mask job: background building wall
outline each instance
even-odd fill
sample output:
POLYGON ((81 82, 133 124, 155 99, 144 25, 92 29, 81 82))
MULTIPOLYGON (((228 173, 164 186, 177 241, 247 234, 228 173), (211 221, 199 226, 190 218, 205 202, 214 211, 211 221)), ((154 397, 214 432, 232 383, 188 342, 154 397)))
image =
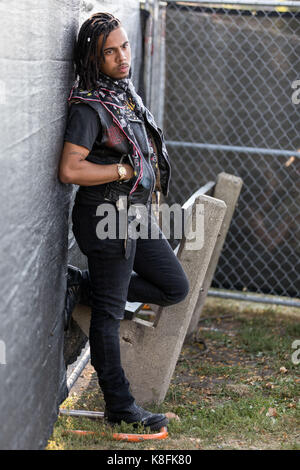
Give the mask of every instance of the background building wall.
POLYGON ((112 1, 81 2, 77 0, 1 0, 0 5, 0 111, 1 115, 0 232, 1 261, 0 268, 0 294, 1 298, 0 323, 0 416, 1 425, 0 449, 44 449, 57 416, 59 403, 66 397, 65 372, 63 356, 64 333, 63 328, 63 312, 66 284, 67 261, 84 267, 86 261, 80 254, 70 230, 70 213, 76 186, 60 184, 57 174, 67 114, 66 100, 73 80, 71 59, 73 47, 79 24, 94 11, 114 11, 129 29, 130 39, 137 44, 134 48, 134 63, 138 65, 139 49, 139 2, 134 0, 126 2, 112 1))

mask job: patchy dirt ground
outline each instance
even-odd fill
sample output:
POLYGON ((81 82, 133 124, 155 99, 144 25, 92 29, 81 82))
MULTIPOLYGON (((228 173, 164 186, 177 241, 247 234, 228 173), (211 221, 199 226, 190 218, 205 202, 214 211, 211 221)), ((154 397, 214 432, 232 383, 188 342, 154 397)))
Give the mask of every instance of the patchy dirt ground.
MULTIPOLYGON (((177 367, 172 382, 174 384, 184 383, 201 390, 208 394, 213 393, 214 386, 224 384, 230 388, 231 382, 235 384, 234 377, 230 378, 228 374, 216 376, 205 373, 202 375, 192 375, 192 365, 200 361, 204 372, 208 369, 214 369, 227 367, 244 369, 246 374, 250 377, 257 376, 259 366, 259 378, 266 379, 274 374, 274 368, 271 362, 264 356, 260 358, 246 353, 240 346, 232 347, 233 340, 237 335, 240 323, 235 314, 237 313, 221 315, 214 318, 207 308, 200 320, 197 336, 184 345, 178 360, 177 367), (181 367, 185 363, 188 367, 181 367), (205 312, 209 312, 206 317, 205 312)), ((96 374, 93 367, 89 362, 72 388, 70 396, 77 396, 88 390, 89 391, 95 390, 99 388, 96 374)), ((293 311, 289 317, 297 319, 297 312, 293 311)), ((239 386, 235 385, 231 388, 238 390, 239 386)), ((240 390, 246 390, 245 386, 240 386, 240 390)), ((300 311, 299 313, 299 323, 300 321, 300 311)))
MULTIPOLYGON (((300 422, 299 365, 292 364, 291 357, 293 340, 300 339, 300 310, 283 307, 272 307, 260 304, 248 304, 241 302, 207 299, 200 321, 197 334, 183 346, 165 401, 160 407, 159 412, 171 412, 177 419, 170 420, 169 438, 159 443, 146 444, 112 443, 104 440, 94 441, 92 447, 99 449, 127 449, 131 448, 180 449, 300 449, 300 422)), ((89 363, 71 390, 72 408, 86 409, 103 411, 103 401, 94 370, 89 363)), ((57 430, 57 437, 52 440, 52 446, 58 445, 64 448, 81 448, 82 442, 66 443, 57 430)), ((68 417, 65 425, 74 426, 68 417)), ((62 430, 65 423, 61 422, 59 426, 62 430)))

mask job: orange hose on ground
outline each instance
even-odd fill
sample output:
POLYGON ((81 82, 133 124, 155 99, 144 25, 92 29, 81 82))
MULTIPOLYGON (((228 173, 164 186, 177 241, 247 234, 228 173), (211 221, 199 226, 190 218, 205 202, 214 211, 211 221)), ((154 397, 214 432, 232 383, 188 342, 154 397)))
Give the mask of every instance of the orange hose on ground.
POLYGON ((131 442, 138 442, 146 440, 159 440, 166 439, 168 436, 167 427, 162 427, 164 428, 161 428, 160 432, 152 434, 136 434, 116 433, 112 435, 115 440, 119 440, 131 442))
MULTIPOLYGON (((159 440, 166 439, 168 436, 167 427, 162 427, 158 433, 150 434, 136 434, 118 433, 114 433, 112 437, 115 440, 130 442, 140 442, 146 440, 159 440)), ((94 431, 74 430, 67 430, 64 432, 80 435, 97 435, 98 433, 94 431)), ((105 433, 101 433, 102 436, 106 435, 105 433)))

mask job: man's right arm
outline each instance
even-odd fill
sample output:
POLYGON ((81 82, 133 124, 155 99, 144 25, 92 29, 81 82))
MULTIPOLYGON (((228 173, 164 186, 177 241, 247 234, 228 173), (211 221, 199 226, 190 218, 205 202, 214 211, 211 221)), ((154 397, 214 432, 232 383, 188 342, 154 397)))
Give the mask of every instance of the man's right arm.
MULTIPOLYGON (((108 183, 119 179, 119 175, 117 169, 117 164, 100 165, 85 160, 90 152, 86 147, 81 146, 65 141, 61 157, 59 169, 59 178, 62 183, 90 186, 108 183)), ((124 164, 129 178, 133 177, 134 171, 130 165, 124 164)))

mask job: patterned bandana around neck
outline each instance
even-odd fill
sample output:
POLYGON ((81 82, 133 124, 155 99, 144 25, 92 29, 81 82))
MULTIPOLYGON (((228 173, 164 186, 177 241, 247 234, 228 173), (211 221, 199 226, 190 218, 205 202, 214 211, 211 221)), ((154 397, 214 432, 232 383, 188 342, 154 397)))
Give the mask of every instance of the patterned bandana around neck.
POLYGON ((145 107, 140 96, 136 92, 135 88, 131 79, 127 78, 118 80, 115 80, 104 74, 100 73, 97 83, 98 88, 100 93, 101 89, 113 91, 117 95, 116 97, 121 101, 122 105, 127 105, 132 102, 133 106, 132 108, 138 117, 142 118, 145 111, 145 107))

